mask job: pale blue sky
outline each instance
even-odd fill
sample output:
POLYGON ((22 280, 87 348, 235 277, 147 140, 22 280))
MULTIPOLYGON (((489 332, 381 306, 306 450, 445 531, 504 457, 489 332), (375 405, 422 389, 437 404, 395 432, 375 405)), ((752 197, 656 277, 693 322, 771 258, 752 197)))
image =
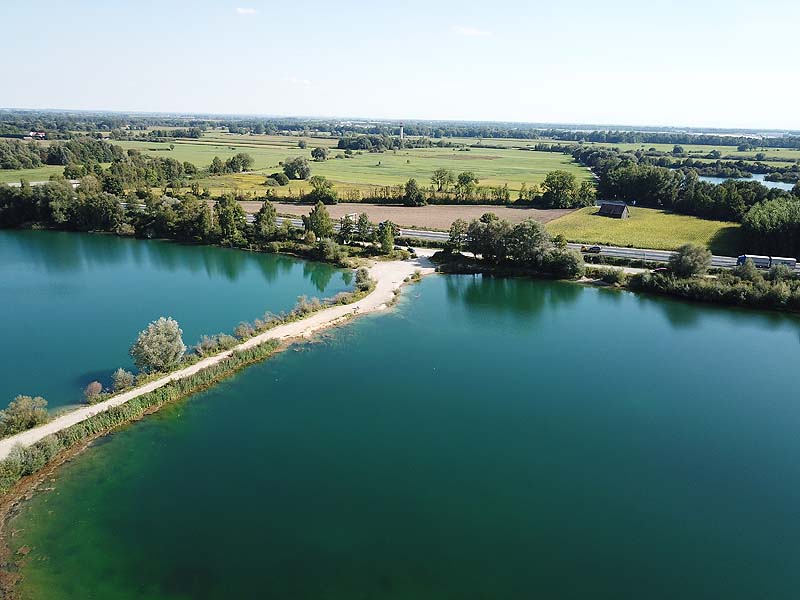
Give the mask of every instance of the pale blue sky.
POLYGON ((325 116, 708 126, 800 129, 800 0, 551 1, 497 0, 493 2, 410 0, 395 3, 340 0, 213 0, 107 1, 71 0, 0 0, 0 52, 5 66, 0 95, 0 106, 325 116))

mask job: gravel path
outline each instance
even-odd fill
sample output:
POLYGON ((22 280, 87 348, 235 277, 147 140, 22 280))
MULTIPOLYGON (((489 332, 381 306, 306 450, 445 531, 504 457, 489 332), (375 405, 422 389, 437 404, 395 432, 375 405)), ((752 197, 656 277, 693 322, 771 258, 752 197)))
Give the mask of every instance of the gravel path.
POLYGON ((428 275, 435 270, 428 259, 430 251, 420 250, 418 260, 377 262, 370 268, 370 273, 376 284, 374 291, 356 303, 336 306, 321 310, 304 319, 276 327, 243 342, 232 349, 204 359, 192 365, 102 402, 73 410, 43 425, 0 440, 0 460, 6 458, 16 445, 30 446, 43 438, 98 414, 165 385, 172 381, 186 377, 215 364, 230 356, 234 350, 250 348, 271 339, 277 339, 283 342, 305 338, 320 330, 329 327, 354 314, 363 314, 384 309, 394 299, 394 291, 402 285, 404 280, 418 270, 428 275))

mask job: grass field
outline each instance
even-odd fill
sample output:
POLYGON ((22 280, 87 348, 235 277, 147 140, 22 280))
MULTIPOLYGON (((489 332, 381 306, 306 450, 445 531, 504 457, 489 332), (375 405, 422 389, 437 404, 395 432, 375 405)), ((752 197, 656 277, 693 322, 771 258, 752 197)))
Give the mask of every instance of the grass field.
POLYGON ((743 250, 738 223, 700 219, 692 216, 669 213, 661 210, 631 207, 630 218, 622 220, 599 216, 597 207, 586 207, 551 222, 546 226, 552 235, 562 234, 570 241, 582 243, 673 250, 685 243, 693 243, 707 246, 714 254, 729 255, 736 255, 743 250))
POLYGON ((48 165, 32 169, 8 170, 0 169, 0 183, 12 183, 19 182, 21 178, 30 181, 47 181, 51 175, 59 175, 63 174, 64 166, 55 166, 48 165))
MULTIPOLYGON (((473 149, 465 151, 449 148, 410 149, 381 153, 362 153, 347 159, 334 157, 339 153, 334 147, 338 140, 305 137, 308 147, 304 150, 297 147, 299 136, 235 135, 215 131, 199 140, 176 140, 171 151, 169 143, 128 141, 115 142, 127 149, 134 148, 152 155, 167 156, 183 161, 189 161, 201 168, 207 167, 215 156, 225 159, 239 152, 249 153, 256 160, 252 173, 204 178, 198 182, 209 189, 214 193, 234 189, 261 194, 264 190, 264 176, 280 169, 279 163, 288 157, 302 155, 310 159, 311 150, 318 146, 331 148, 330 158, 323 162, 312 162, 312 174, 326 176, 339 190, 358 189, 364 192, 373 186, 400 185, 413 177, 426 186, 434 169, 447 168, 456 173, 468 170, 475 171, 482 185, 501 185, 507 183, 512 191, 516 192, 522 184, 541 183, 550 171, 561 169, 574 173, 580 179, 590 180, 591 176, 588 170, 574 162, 570 157, 562 154, 508 149, 473 149)), ((279 194, 286 195, 291 191, 295 195, 308 188, 307 182, 292 182, 291 186, 277 189, 279 194)))

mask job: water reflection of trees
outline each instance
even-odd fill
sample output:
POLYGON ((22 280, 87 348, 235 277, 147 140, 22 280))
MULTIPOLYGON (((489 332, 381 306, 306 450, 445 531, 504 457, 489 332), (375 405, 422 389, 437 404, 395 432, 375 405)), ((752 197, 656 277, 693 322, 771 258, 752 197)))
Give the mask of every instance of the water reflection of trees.
POLYGON ((482 275, 451 275, 445 277, 446 293, 448 299, 458 301, 477 311, 497 315, 511 315, 528 320, 538 317, 545 309, 574 304, 585 290, 581 286, 569 283, 515 278, 494 277, 482 275))

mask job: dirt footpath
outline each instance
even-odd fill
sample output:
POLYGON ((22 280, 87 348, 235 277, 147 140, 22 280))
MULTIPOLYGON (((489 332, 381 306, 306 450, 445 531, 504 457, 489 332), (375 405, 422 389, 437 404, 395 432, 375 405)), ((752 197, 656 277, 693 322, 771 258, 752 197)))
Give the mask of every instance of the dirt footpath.
MULTIPOLYGON (((407 207, 392 205, 388 206, 371 204, 351 203, 342 203, 326 207, 332 217, 337 220, 347 214, 358 213, 366 213, 373 222, 389 220, 402 227, 416 227, 422 229, 440 230, 444 231, 448 230, 452 222, 459 218, 469 221, 479 217, 487 212, 493 212, 499 217, 516 224, 530 217, 544 224, 573 211, 572 209, 559 209, 543 210, 531 208, 513 208, 504 206, 482 205, 430 205, 422 207, 407 207)), ((279 214, 306 215, 311 209, 312 205, 275 202, 275 207, 279 214)), ((241 204, 248 213, 255 213, 260 208, 261 202, 246 201, 241 204)))

